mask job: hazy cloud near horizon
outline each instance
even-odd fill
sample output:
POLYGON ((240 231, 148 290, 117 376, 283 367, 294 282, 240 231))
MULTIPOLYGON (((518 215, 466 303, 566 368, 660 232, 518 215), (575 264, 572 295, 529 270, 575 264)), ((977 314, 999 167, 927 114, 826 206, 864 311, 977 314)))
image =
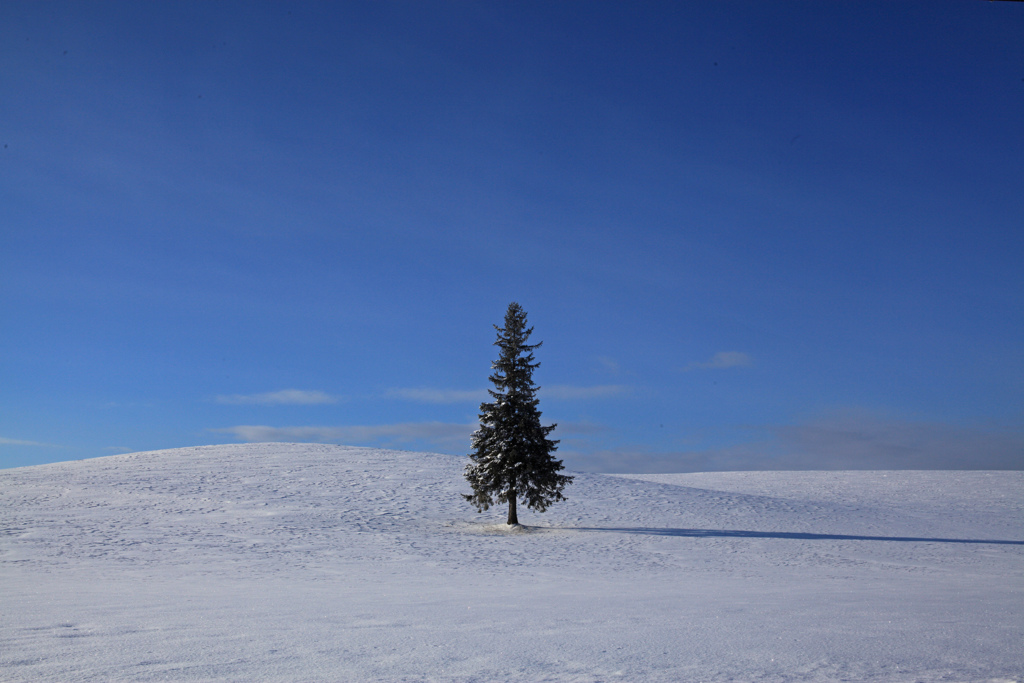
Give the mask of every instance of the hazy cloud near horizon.
POLYGON ((45 447, 54 447, 57 445, 28 440, 10 439, 11 438, 0 437, 0 445, 34 446, 45 447))
POLYGON ((374 425, 337 426, 297 426, 275 427, 263 425, 244 425, 208 430, 217 433, 226 433, 243 442, 328 442, 349 445, 376 445, 384 447, 418 443, 434 448, 449 449, 469 443, 470 434, 477 428, 477 424, 465 424, 438 422, 423 422, 374 425))
POLYGON ((794 470, 901 470, 907 469, 1024 470, 1024 432, 1012 429, 970 427, 895 419, 849 412, 816 418, 800 424, 765 427, 770 438, 724 448, 699 451, 658 452, 627 449, 607 449, 588 453, 567 451, 560 454, 568 468, 584 471, 616 473, 670 473, 707 471, 794 470))
MULTIPOLYGON (((297 442, 336 443, 346 445, 414 448, 459 454, 468 453, 471 448, 471 435, 479 427, 478 423, 411 422, 390 424, 335 426, 291 426, 277 427, 265 425, 240 425, 224 428, 208 429, 213 433, 229 434, 239 441, 251 443, 266 442, 297 442)), ((606 432, 607 426, 583 421, 571 421, 558 424, 558 436, 591 435, 606 432)))
MULTIPOLYGON (((556 454, 570 470, 615 473, 664 473, 714 471, 788 470, 953 469, 1024 470, 1024 433, 1019 429, 972 427, 892 418, 848 410, 814 418, 797 424, 764 426, 765 438, 718 449, 666 452, 635 449, 592 449, 588 436, 609 432, 608 426, 590 422, 560 422, 554 436, 563 442, 556 454)), ((353 445, 434 450, 456 454, 469 453, 471 434, 479 427, 476 423, 414 422, 389 424, 338 426, 290 426, 244 425, 208 430, 214 433, 228 434, 243 442, 325 442, 353 445)))

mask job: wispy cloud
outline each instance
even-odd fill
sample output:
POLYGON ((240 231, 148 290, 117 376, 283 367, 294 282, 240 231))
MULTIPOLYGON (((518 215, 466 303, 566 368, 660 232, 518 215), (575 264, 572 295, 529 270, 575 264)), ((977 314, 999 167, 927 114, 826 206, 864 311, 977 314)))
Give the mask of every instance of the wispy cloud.
POLYGON ((0 437, 0 445, 14 445, 27 446, 50 447, 58 447, 54 444, 51 444, 27 440, 22 440, 0 437))
POLYGON ((215 398, 218 403, 234 405, 307 405, 336 403, 339 398, 321 391, 308 391, 292 389, 273 392, 245 395, 238 394, 230 395, 220 395, 215 398))
POLYGON ((629 391, 629 387, 624 385, 602 385, 592 386, 550 385, 541 388, 540 397, 563 400, 591 399, 602 398, 624 394, 629 391))
POLYGON ((423 423, 402 423, 378 425, 338 426, 300 426, 278 427, 259 425, 241 425, 225 428, 208 430, 214 432, 231 434, 235 439, 245 442, 329 442, 356 445, 366 444, 395 446, 418 443, 446 450, 456 449, 463 450, 469 447, 471 433, 477 428, 476 424, 427 422, 423 423))
POLYGON ((422 388, 399 388, 389 390, 386 395, 390 397, 432 404, 446 404, 466 402, 479 402, 487 400, 488 395, 486 390, 453 390, 422 388))
POLYGON ((753 358, 749 355, 745 353, 736 351, 723 351, 715 354, 707 362, 694 362, 686 366, 683 370, 688 371, 702 369, 722 369, 738 367, 748 367, 753 365, 753 358))
POLYGON ((620 373, 621 369, 620 364, 612 358, 607 356, 599 356, 595 358, 601 366, 608 372, 616 375, 620 373))

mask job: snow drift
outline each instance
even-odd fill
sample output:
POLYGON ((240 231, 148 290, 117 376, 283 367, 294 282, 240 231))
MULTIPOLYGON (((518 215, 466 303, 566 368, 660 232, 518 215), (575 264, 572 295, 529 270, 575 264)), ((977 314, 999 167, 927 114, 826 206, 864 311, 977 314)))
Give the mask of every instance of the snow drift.
POLYGON ((14 681, 834 681, 1024 681, 1024 472, 763 472, 622 476, 579 474, 564 502, 540 516, 523 509, 520 530, 504 526, 502 509, 478 516, 462 499, 464 457, 319 445, 274 443, 175 449, 0 471, 0 679, 14 681))

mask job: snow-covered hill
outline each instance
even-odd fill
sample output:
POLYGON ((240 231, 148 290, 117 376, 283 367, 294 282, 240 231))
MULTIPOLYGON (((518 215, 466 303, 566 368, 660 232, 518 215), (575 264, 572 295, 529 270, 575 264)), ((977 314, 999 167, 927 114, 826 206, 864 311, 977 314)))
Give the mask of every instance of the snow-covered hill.
POLYGON ((798 472, 618 476, 581 474, 566 492, 570 499, 541 515, 520 509, 524 529, 509 531, 500 510, 479 516, 461 499, 463 459, 443 455, 304 444, 249 444, 159 451, 0 471, 0 680, 17 681, 961 681, 1024 681, 1024 472, 798 472))

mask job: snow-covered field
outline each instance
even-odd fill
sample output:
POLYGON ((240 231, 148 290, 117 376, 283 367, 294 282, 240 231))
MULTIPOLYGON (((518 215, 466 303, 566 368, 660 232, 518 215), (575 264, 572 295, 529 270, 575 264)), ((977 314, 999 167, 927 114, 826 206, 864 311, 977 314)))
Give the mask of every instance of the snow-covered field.
POLYGON ((460 472, 467 459, 443 455, 304 444, 247 444, 159 451, 0 471, 0 680, 25 681, 1024 681, 1024 472, 772 472, 623 476, 581 474, 566 492, 570 499, 541 515, 520 508, 521 530, 505 528, 502 508, 479 516, 457 495, 468 490, 460 472))

